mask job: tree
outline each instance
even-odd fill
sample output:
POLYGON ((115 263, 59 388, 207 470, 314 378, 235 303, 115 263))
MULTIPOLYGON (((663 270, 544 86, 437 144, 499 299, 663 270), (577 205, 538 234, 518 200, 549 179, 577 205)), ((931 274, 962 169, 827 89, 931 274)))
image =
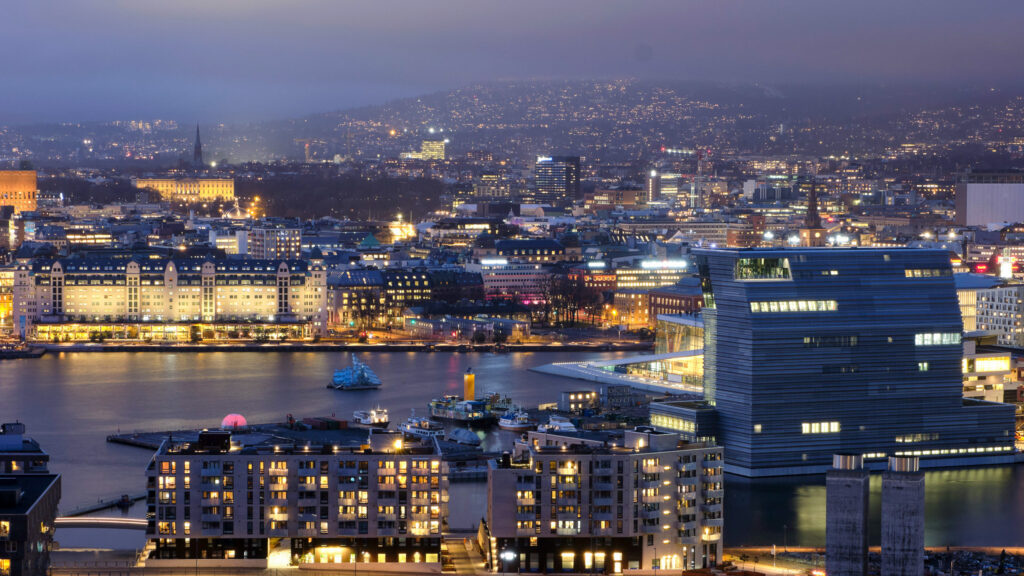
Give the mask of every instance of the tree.
POLYGON ((487 336, 485 332, 479 331, 475 331, 472 336, 472 342, 476 344, 484 344, 487 340, 487 336))

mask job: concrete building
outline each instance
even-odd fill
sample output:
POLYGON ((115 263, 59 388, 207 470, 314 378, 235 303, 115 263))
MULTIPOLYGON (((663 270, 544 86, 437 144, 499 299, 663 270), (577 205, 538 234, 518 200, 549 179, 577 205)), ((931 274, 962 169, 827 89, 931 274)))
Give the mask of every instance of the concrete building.
POLYGON ((982 400, 990 402, 1002 402, 1015 400, 1018 383, 1013 380, 1013 360, 1011 354, 1007 351, 987 346, 995 343, 996 337, 985 333, 966 334, 963 341, 963 358, 962 362, 963 382, 963 398, 982 400))
POLYGON ((996 172, 985 171, 967 173, 961 176, 955 190, 955 214, 954 223, 959 226, 979 226, 984 227, 990 224, 1009 222, 1016 223, 1024 221, 1024 172, 996 172))
POLYGON ((355 564, 373 564, 375 569, 402 570, 417 573, 440 572, 441 537, 447 515, 448 489, 447 466, 431 445, 404 442, 400 433, 354 429, 304 432, 283 428, 265 434, 247 435, 244 430, 203 431, 195 443, 164 443, 147 467, 149 526, 146 533, 154 547, 146 567, 266 567, 270 541, 290 537, 292 561, 306 568, 358 569, 355 564))
POLYGON ((955 273, 954 277, 963 325, 964 332, 968 333, 978 330, 977 316, 979 292, 992 289, 1004 283, 1002 279, 987 274, 967 273, 955 273))
POLYGON ((976 320, 977 330, 998 332, 998 345, 1016 348, 1024 348, 1024 300, 1024 283, 1010 285, 977 291, 977 316, 976 320))
POLYGON ((0 206, 12 206, 14 215, 24 212, 31 212, 37 210, 37 196, 38 192, 37 179, 37 173, 32 170, 2 170, 0 174, 0 206))
POLYGON ((47 469, 48 456, 40 448, 36 442, 24 436, 25 426, 19 423, 0 424, 0 544, 0 574, 7 576, 46 576, 49 572, 49 555, 53 547, 54 525, 61 493, 61 475, 50 474, 47 469))
POLYGON ((826 473, 826 573, 832 576, 863 576, 867 575, 868 541, 869 473, 863 466, 863 458, 858 454, 833 456, 833 468, 826 473))
POLYGON ((697 254, 708 302, 702 312, 705 327, 704 396, 718 414, 716 429, 701 436, 715 436, 725 448, 726 469, 748 477, 825 472, 836 452, 857 452, 875 466, 889 456, 922 456, 927 466, 978 465, 1011 461, 1014 443, 1013 409, 1007 405, 963 399, 961 321, 947 253, 940 250, 912 249, 806 249, 699 250, 697 254))
POLYGON ((925 479, 917 457, 890 457, 889 468, 882 476, 881 557, 881 574, 888 576, 924 576, 925 479))
POLYGON ((117 339, 188 340, 197 333, 203 338, 226 337, 228 332, 243 330, 266 330, 268 334, 298 330, 300 337, 325 333, 327 324, 326 273, 322 268, 300 260, 156 259, 139 257, 128 259, 85 258, 38 259, 17 267, 13 292, 15 331, 27 338, 49 341, 55 338, 66 340, 83 340, 98 332, 117 339))
POLYGON ((638 266, 623 266, 615 269, 616 282, 615 286, 616 290, 627 289, 649 289, 675 285, 688 275, 689 261, 682 259, 663 259, 659 260, 651 259, 641 261, 638 266))
POLYGON ((301 255, 301 228, 281 223, 273 223, 266 222, 253 226, 247 234, 247 252, 250 257, 260 259, 299 259, 301 255))
POLYGON ((618 433, 528 433, 524 441, 517 441, 513 452, 491 463, 489 470, 487 523, 490 539, 489 557, 496 572, 600 572, 616 574, 626 570, 647 569, 679 570, 718 565, 722 558, 722 450, 714 445, 680 443, 679 435, 640 428, 618 433))
POLYGON ((513 300, 528 305, 544 301, 548 294, 551 278, 551 272, 540 264, 518 263, 510 263, 504 258, 484 258, 478 263, 470 263, 466 265, 466 271, 479 273, 482 277, 485 296, 488 300, 513 300))
POLYGON ((141 178, 133 180, 136 188, 153 190, 160 194, 161 200, 165 202, 191 204, 213 202, 230 202, 235 199, 234 186, 234 180, 230 178, 141 178))

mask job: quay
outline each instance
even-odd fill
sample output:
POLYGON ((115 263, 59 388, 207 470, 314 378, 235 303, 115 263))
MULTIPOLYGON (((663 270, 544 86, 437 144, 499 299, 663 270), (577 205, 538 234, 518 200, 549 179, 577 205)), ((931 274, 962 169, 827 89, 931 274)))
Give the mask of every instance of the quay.
POLYGON ((19 357, 38 357, 47 352, 257 352, 427 352, 450 353, 506 353, 529 352, 570 352, 645 351, 653 348, 653 341, 626 341, 622 342, 580 343, 539 343, 498 345, 488 344, 400 343, 367 344, 355 343, 293 342, 271 343, 221 343, 211 344, 193 343, 173 344, 97 343, 40 343, 38 356, 16 356, 19 357))

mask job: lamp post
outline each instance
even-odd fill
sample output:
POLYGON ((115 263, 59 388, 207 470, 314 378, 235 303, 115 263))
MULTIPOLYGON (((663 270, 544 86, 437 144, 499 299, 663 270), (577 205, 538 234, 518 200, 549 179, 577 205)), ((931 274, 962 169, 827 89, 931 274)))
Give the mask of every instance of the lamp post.
POLYGON ((505 549, 498 555, 502 562, 502 573, 508 572, 507 567, 507 563, 512 561, 516 559, 516 554, 514 551, 505 549))

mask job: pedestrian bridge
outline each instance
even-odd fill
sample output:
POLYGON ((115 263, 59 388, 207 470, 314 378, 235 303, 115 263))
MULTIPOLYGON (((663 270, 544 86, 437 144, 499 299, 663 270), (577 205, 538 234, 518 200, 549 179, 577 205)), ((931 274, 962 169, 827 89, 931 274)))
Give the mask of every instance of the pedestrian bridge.
POLYGON ((126 530, 146 530, 147 526, 147 519, 112 517, 82 517, 60 517, 55 520, 55 528, 62 528, 122 529, 126 530))

